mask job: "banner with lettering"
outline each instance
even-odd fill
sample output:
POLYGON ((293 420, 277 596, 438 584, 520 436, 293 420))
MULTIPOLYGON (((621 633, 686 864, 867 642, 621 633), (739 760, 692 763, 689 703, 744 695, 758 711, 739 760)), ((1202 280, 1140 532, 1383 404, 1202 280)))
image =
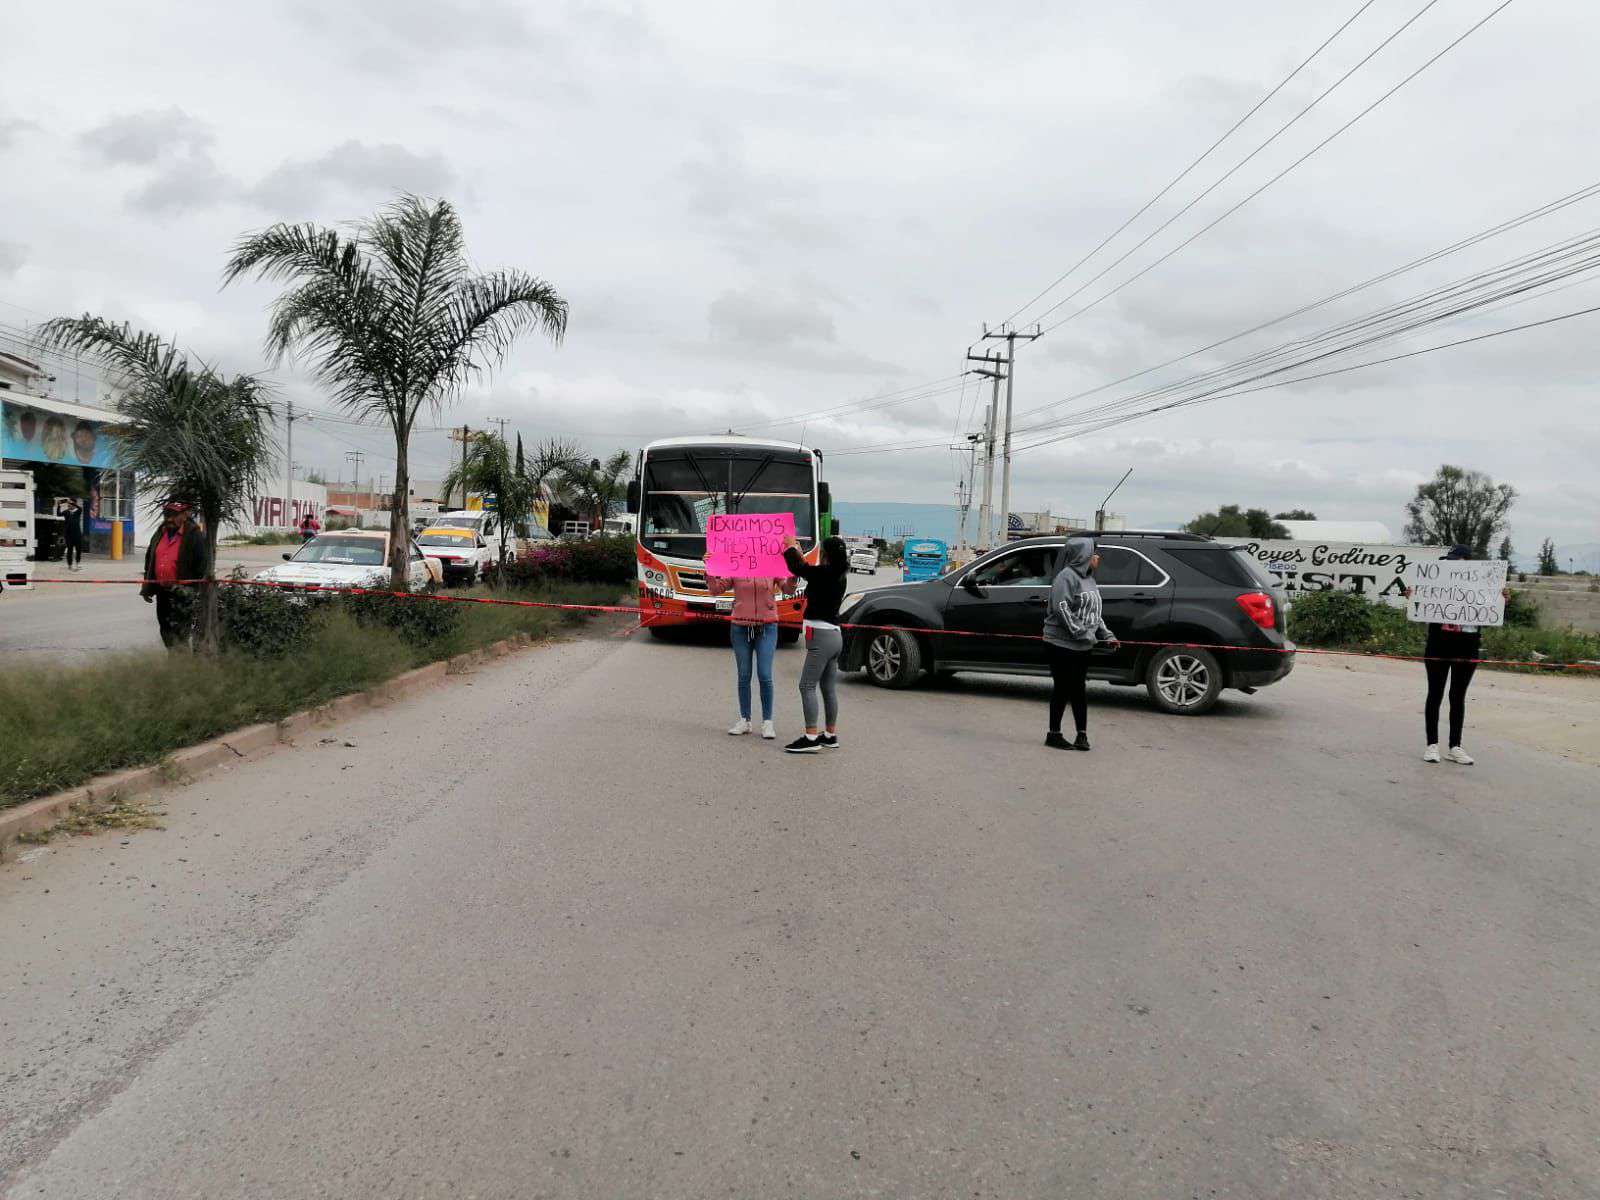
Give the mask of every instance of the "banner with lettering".
POLYGON ((1232 538, 1218 538, 1224 542, 1243 546, 1285 591, 1290 602, 1298 592, 1334 590, 1350 591, 1396 607, 1405 607, 1406 573, 1414 563, 1439 561, 1447 548, 1435 546, 1368 544, 1232 538))
POLYGON ((767 513, 711 514, 707 523, 706 572, 711 575, 727 578, 784 578, 792 574, 783 558, 785 540, 794 536, 796 527, 793 512, 767 513))
POLYGON ((1501 626, 1504 620, 1504 599, 1502 592, 1506 584, 1508 563, 1500 560, 1440 560, 1432 562, 1413 563, 1406 574, 1410 594, 1407 601, 1407 617, 1412 622, 1488 627, 1501 626))

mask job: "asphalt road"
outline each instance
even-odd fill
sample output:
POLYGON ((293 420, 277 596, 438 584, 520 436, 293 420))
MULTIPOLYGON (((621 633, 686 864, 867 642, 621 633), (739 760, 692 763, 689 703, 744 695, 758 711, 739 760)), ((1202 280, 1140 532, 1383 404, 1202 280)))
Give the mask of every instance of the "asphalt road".
MULTIPOLYGON (((69 574, 60 563, 36 563, 35 577, 70 580, 66 583, 39 583, 28 589, 6 589, 0 596, 0 661, 82 663, 104 653, 159 648, 161 644, 152 606, 140 600, 132 583, 91 583, 86 580, 136 580, 142 569, 142 559, 137 553, 117 562, 99 558, 87 560, 80 575, 69 574)), ((219 550, 219 576, 240 565, 252 574, 281 560, 281 554, 293 546, 267 547, 246 546, 219 550)))
MULTIPOLYGON (((1092 755, 1045 750, 1041 682, 970 679, 902 694, 847 684, 839 752, 795 758, 756 738, 729 738, 731 657, 722 649, 602 635, 528 653, 166 796, 167 830, 60 841, 0 870, 0 1193, 16 1198, 825 1197, 1593 1197, 1600 1194, 1600 947, 1599 688, 1590 680, 1487 679, 1474 694, 1471 769, 1419 762, 1420 671, 1392 664, 1304 663, 1287 682, 1193 720, 1159 716, 1138 693, 1092 685, 1092 755)), ((798 649, 778 659, 781 732, 795 732, 798 649)))

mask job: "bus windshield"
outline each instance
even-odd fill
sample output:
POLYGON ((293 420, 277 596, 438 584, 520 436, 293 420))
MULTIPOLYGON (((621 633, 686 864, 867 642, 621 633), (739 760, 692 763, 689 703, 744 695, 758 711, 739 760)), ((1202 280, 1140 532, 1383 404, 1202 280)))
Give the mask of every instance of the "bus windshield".
POLYGON ((763 513, 788 512, 794 514, 798 541, 809 548, 816 535, 812 464, 765 454, 733 458, 684 450, 646 458, 643 483, 643 509, 639 537, 651 549, 682 557, 702 558, 705 551, 705 532, 709 518, 716 513, 763 513))

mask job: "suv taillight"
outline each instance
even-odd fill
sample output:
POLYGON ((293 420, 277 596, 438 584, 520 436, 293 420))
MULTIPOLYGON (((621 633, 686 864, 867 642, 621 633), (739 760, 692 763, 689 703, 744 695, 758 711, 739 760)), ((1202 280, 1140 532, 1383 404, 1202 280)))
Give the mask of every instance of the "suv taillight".
POLYGON ((1264 629, 1273 629, 1275 625, 1275 607, 1273 598, 1268 594, 1261 592, 1253 592, 1240 595, 1236 598, 1237 602, 1255 624, 1264 629))

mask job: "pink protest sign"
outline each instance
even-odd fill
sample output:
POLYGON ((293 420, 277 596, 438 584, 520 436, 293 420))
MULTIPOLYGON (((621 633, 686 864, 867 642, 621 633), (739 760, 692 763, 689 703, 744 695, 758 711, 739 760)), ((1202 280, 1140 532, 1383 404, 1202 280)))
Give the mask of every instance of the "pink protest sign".
POLYGON ((784 578, 792 574, 783 558, 785 539, 795 535, 794 515, 788 512, 770 513, 714 514, 709 519, 707 529, 706 569, 708 574, 728 578, 784 578))

